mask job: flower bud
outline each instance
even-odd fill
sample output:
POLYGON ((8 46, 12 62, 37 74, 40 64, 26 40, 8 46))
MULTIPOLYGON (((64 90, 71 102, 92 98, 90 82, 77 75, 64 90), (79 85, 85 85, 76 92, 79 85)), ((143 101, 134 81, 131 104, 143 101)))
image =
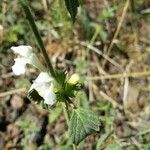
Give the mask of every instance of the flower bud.
POLYGON ((68 81, 68 83, 73 85, 78 83, 79 79, 79 75, 77 74, 73 74, 68 81))

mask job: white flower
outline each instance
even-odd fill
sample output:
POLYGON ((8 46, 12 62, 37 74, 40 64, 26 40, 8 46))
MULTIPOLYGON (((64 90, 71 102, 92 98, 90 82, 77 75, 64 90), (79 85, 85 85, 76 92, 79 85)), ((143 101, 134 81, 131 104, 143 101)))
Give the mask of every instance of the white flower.
POLYGON ((45 71, 45 67, 41 64, 38 58, 32 50, 32 47, 30 46, 20 45, 22 46, 13 47, 15 46, 11 47, 11 49, 13 52, 18 54, 19 55, 21 56, 15 59, 15 63, 12 67, 13 72, 17 75, 23 74, 25 73, 26 65, 26 64, 30 64, 42 71, 45 71))
POLYGON ((21 56, 25 57, 29 57, 32 52, 33 54, 32 49, 32 47, 30 46, 21 45, 19 46, 12 46, 11 49, 12 50, 16 53, 20 55, 21 56))
POLYGON ((73 74, 68 81, 69 84, 77 84, 79 80, 79 75, 77 74, 73 74))
POLYGON ((14 74, 18 75, 23 74, 25 73, 26 61, 24 58, 17 58, 15 59, 15 63, 12 67, 12 71, 13 69, 14 74))
POLYGON ((56 101, 56 95, 53 90, 53 84, 51 84, 50 88, 46 90, 45 91, 43 96, 44 100, 44 104, 45 103, 49 105, 53 105, 56 101))
POLYGON ((29 91, 33 89, 34 89, 38 92, 41 97, 43 97, 44 101, 44 103, 48 104, 49 105, 53 105, 56 101, 56 96, 53 90, 53 82, 52 84, 53 78, 48 75, 49 74, 45 72, 41 72, 32 85, 29 91))
POLYGON ((42 71, 31 86, 29 90, 30 92, 33 89, 35 89, 44 100, 44 104, 45 103, 49 105, 53 105, 54 104, 56 100, 56 96, 53 90, 53 80, 54 80, 49 74, 44 71, 46 71, 45 67, 41 64, 37 56, 33 53, 32 48, 33 47, 29 46, 21 45, 22 46, 12 47, 11 46, 11 50, 21 56, 15 59, 15 63, 12 67, 13 72, 17 75, 24 74, 26 69, 26 64, 30 64, 37 68, 41 71, 42 71))

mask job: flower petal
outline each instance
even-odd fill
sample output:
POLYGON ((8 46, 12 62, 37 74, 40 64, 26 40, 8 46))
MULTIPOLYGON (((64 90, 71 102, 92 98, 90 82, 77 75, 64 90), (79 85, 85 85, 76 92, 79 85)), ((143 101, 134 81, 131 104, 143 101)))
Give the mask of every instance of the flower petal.
POLYGON ((19 45, 21 46, 18 46, 14 47, 16 46, 11 47, 11 50, 14 52, 18 54, 22 57, 23 57, 28 61, 26 63, 30 64, 37 68, 38 69, 43 72, 44 71, 46 71, 46 69, 41 63, 36 55, 32 50, 32 47, 31 46, 19 45))
POLYGON ((28 57, 33 53, 32 48, 31 46, 21 45, 19 46, 15 46, 11 47, 11 51, 12 50, 16 53, 24 57, 28 57))
POLYGON ((36 79, 29 90, 29 91, 33 89, 34 89, 38 92, 41 97, 43 97, 44 101, 44 103, 49 104, 47 105, 52 105, 54 104, 56 100, 56 96, 53 90, 53 84, 50 82, 53 80, 47 73, 43 72, 36 78, 36 79))
POLYGON ((51 87, 44 92, 44 97, 43 95, 44 100, 44 104, 45 103, 49 105, 53 105, 56 101, 56 95, 53 91, 53 85, 51 85, 51 87))
POLYGON ((44 101, 44 103, 51 105, 55 102, 56 96, 54 92, 53 91, 53 86, 51 82, 52 80, 53 82, 53 78, 48 75, 49 74, 45 72, 41 72, 32 85, 29 90, 29 91, 33 89, 34 89, 38 92, 41 97, 43 97, 44 101))
POLYGON ((53 81, 53 78, 49 76, 49 74, 45 72, 41 72, 34 82, 39 83, 47 83, 53 81))
POLYGON ((25 73, 26 65, 27 61, 26 63, 26 59, 22 58, 17 58, 15 59, 15 63, 12 67, 12 71, 13 69, 14 74, 19 75, 24 74, 25 73))

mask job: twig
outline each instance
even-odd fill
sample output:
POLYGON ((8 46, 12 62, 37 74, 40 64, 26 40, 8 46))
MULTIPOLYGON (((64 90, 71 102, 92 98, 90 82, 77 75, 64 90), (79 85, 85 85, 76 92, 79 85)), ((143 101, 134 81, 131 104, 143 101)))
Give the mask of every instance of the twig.
POLYGON ((112 59, 108 57, 108 56, 104 54, 97 48, 91 45, 84 42, 80 42, 81 45, 84 46, 85 46, 91 50, 105 58, 105 59, 118 68, 118 69, 123 71, 123 67, 116 62, 112 59))
MULTIPOLYGON (((124 85, 123 98, 122 99, 124 104, 125 102, 126 101, 129 89, 129 81, 128 77, 125 77, 124 81, 124 85)), ((124 74, 125 74, 126 76, 127 72, 129 72, 129 70, 133 63, 133 61, 132 61, 126 66, 126 70, 124 74)))
MULTIPOLYGON (((124 104, 125 102, 126 101, 129 89, 129 81, 128 77, 125 77, 124 84, 123 97, 122 99, 123 101, 124 104)), ((125 72, 125 74, 126 74, 126 73, 125 72)))
POLYGON ((136 137, 131 137, 131 140, 135 146, 136 146, 138 150, 144 150, 141 145, 135 138, 136 137))
MULTIPOLYGON (((107 54, 105 55, 109 56, 111 51, 114 44, 114 41, 117 37, 120 31, 121 27, 126 15, 129 5, 130 0, 126 0, 126 1, 123 11, 121 18, 119 22, 116 30, 112 40, 109 47, 108 46, 107 54)), ((104 60, 103 64, 103 68, 104 67, 107 61, 106 60, 108 59, 104 60)))
POLYGON ((9 78, 13 76, 15 74, 12 72, 4 74, 1 75, 2 80, 3 79, 9 78))
POLYGON ((115 100, 110 97, 102 91, 100 91, 100 95, 112 104, 114 108, 118 107, 121 111, 123 108, 122 106, 118 104, 115 100))
POLYGON ((16 89, 5 92, 0 93, 0 97, 3 97, 11 95, 17 93, 22 92, 26 92, 28 90, 25 88, 19 88, 21 89, 16 89))
POLYGON ((150 14, 150 8, 148 8, 143 10, 139 13, 144 14, 150 14))
MULTIPOLYGON (((88 84, 89 90, 89 101, 92 102, 94 101, 93 91, 92 84, 92 80, 89 80, 88 84)), ((89 76, 91 74, 89 70, 88 73, 89 76)))
POLYGON ((116 74, 101 76, 89 77, 89 80, 101 80, 112 79, 123 78, 130 77, 137 78, 145 76, 150 76, 150 71, 144 71, 142 72, 134 72, 123 74, 116 74))
POLYGON ((99 74, 108 75, 102 68, 100 64, 99 63, 98 56, 97 58, 94 54, 94 58, 93 56, 95 64, 98 70, 99 74))
POLYGON ((42 0, 43 7, 45 12, 47 12, 48 11, 47 0, 42 0))
POLYGON ((142 37, 140 37, 139 40, 144 43, 149 44, 150 44, 150 40, 146 38, 142 37))

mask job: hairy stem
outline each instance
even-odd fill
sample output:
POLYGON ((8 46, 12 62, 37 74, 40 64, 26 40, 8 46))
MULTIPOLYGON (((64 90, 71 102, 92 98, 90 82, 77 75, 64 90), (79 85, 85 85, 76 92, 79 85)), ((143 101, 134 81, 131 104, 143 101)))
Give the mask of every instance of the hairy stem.
POLYGON ((62 103, 64 113, 67 123, 68 127, 69 126, 70 114, 68 107, 68 104, 66 103, 62 103))
MULTIPOLYGON (((63 105, 63 108, 64 113, 67 123, 68 127, 69 127, 70 115, 69 108, 68 107, 68 103, 66 102, 61 104, 63 105)), ((73 146, 73 150, 77 150, 78 149, 76 145, 75 144, 71 145, 73 146)))
POLYGON ((52 76, 56 79, 55 71, 54 70, 51 62, 48 56, 42 40, 36 25, 34 19, 32 15, 29 7, 26 0, 20 0, 21 5, 23 9, 27 19, 31 27, 37 42, 40 49, 43 54, 45 61, 50 72, 52 76))

